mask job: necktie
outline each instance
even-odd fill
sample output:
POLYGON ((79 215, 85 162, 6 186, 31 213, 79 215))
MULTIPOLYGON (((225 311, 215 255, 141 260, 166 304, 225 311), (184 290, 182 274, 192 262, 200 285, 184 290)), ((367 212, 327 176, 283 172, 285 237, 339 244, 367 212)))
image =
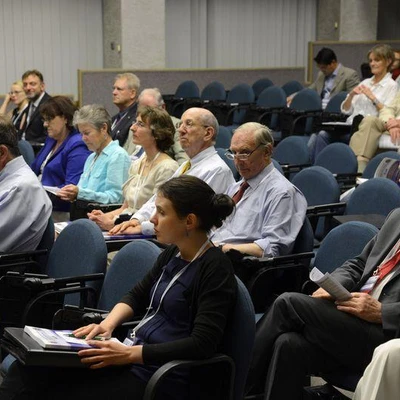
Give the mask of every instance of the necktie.
POLYGON ((191 168, 191 164, 190 160, 188 160, 183 167, 181 173, 181 175, 183 175, 191 168))
POLYGON ((249 187, 249 185, 245 180, 240 186, 238 191, 234 194, 232 198, 236 205, 239 202, 247 188, 249 187))
POLYGON ((34 104, 32 103, 31 102, 28 115, 28 119, 27 123, 29 124, 31 120, 36 108, 34 104))
POLYGON ((378 268, 373 274, 378 275, 378 279, 375 285, 377 284, 384 279, 384 277, 390 273, 393 269, 400 261, 400 249, 398 249, 396 253, 388 260, 385 262, 380 266, 378 268))

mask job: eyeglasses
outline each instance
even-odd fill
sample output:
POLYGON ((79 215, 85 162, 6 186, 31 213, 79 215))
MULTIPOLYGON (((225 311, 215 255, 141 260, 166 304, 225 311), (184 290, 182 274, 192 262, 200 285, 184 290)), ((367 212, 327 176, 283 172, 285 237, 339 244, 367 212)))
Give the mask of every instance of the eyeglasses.
POLYGON ((11 91, 10 90, 9 95, 15 95, 13 94, 17 95, 23 92, 21 91, 11 91))
POLYGON ((226 153, 225 151, 225 155, 228 159, 233 160, 236 158, 238 160, 244 161, 249 159, 249 157, 263 144, 259 144, 255 149, 250 152, 238 153, 233 152, 230 150, 229 149, 226 153))
POLYGON ((137 126, 141 128, 142 128, 146 127, 146 124, 142 121, 137 120, 132 124, 137 126))
POLYGON ((206 128, 210 126, 208 125, 206 125, 198 124, 190 120, 186 121, 182 121, 177 125, 178 127, 178 129, 182 127, 182 128, 186 129, 190 129, 189 130, 196 126, 200 126, 206 128))

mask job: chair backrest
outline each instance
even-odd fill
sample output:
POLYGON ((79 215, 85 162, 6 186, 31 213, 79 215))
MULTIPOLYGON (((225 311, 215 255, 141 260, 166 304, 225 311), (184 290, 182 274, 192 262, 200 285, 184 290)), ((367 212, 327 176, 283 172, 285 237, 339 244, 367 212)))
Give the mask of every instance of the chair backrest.
POLYGON ((268 108, 277 107, 286 107, 286 95, 282 88, 275 86, 270 86, 263 90, 258 97, 256 102, 257 106, 268 108))
POLYGON ((299 188, 306 198, 308 206, 312 206, 333 203, 338 202, 340 197, 340 188, 338 182, 330 171, 322 167, 315 166, 303 169, 293 177, 292 182, 297 188, 299 188))
POLYGON ((219 148, 228 149, 230 146, 231 141, 232 137, 231 131, 227 127, 220 125, 219 128, 217 136, 216 141, 215 147, 219 148))
POLYGON ((205 86, 201 93, 201 100, 206 100, 225 101, 226 99, 226 92, 223 84, 217 81, 214 81, 205 86))
POLYGON ((230 104, 233 103, 240 103, 238 104, 247 103, 253 103, 255 98, 254 92, 252 88, 247 84, 242 83, 244 84, 240 84, 236 85, 229 91, 226 102, 230 104))
POLYGON ((364 222, 352 221, 341 224, 330 231, 322 241, 315 258, 314 265, 323 272, 331 272, 342 265, 347 260, 355 257, 360 254, 365 246, 378 232, 378 228, 371 224, 364 222))
POLYGON ((305 164, 310 163, 310 155, 307 144, 303 137, 297 136, 289 136, 278 143, 276 147, 273 152, 273 158, 277 160, 281 164, 305 164))
POLYGON ((237 170, 233 160, 228 159, 225 154, 226 150, 227 149, 221 148, 216 148, 216 150, 218 154, 228 166, 230 168, 235 179, 237 182, 240 178, 240 176, 237 170))
POLYGON ((273 159, 272 160, 272 161, 274 165, 275 168, 283 175, 284 175, 284 171, 283 171, 282 167, 277 160, 273 159))
POLYGON ((294 243, 294 248, 293 246, 292 254, 302 253, 307 252, 312 252, 314 245, 314 236, 312 227, 310 221, 306 217, 302 226, 294 243))
POLYGON ((345 211, 345 214, 349 215, 362 214, 378 214, 386 216, 394 209, 400 207, 400 187, 394 182, 386 178, 374 178, 365 182, 356 188, 349 198, 345 211))
POLYGON ((321 98, 316 91, 311 89, 306 88, 299 91, 293 99, 289 107, 294 110, 304 111, 317 110, 321 110, 322 108, 321 98))
MULTIPOLYGON (((94 222, 87 219, 80 219, 70 223, 60 234, 55 242, 49 255, 46 272, 50 277, 55 278, 70 277, 98 273, 105 273, 107 262, 107 247, 102 233, 100 229, 94 222)), ((100 281, 88 282, 87 286, 92 287, 99 292, 101 285, 100 281)), ((74 295, 68 295, 68 304, 76 304, 78 297, 74 295)))
POLYGON ((398 160, 400 160, 400 154, 396 151, 386 151, 375 156, 369 161, 362 175, 363 178, 369 179, 373 178, 376 170, 378 166, 383 159, 384 158, 390 158, 398 160))
POLYGON ((299 91, 303 89, 303 85, 299 82, 295 80, 291 80, 282 85, 282 88, 286 94, 288 96, 299 91))
POLYGON ((42 238, 38 245, 37 250, 46 250, 49 252, 45 255, 39 257, 39 264, 41 265, 42 269, 41 273, 45 273, 49 255, 52 249, 55 239, 55 232, 54 223, 52 217, 50 216, 45 230, 43 234, 42 238))
POLYGON ((18 140, 18 146, 19 150, 25 161, 29 166, 32 164, 35 158, 35 154, 32 146, 28 141, 24 140, 20 140, 19 142, 18 140))
POLYGON ((324 111, 326 112, 337 113, 341 113, 341 105, 342 103, 345 99, 348 93, 349 92, 342 91, 331 97, 324 111))
POLYGON ((314 165, 320 166, 326 168, 331 172, 335 174, 349 174, 356 173, 358 165, 356 156, 352 150, 347 144, 341 143, 332 143, 324 148, 316 157, 314 165))
POLYGON ((273 86, 273 82, 270 79, 266 78, 261 78, 253 83, 252 88, 254 92, 256 100, 262 92, 267 88, 271 86, 273 86))
POLYGON ((190 80, 186 80, 181 83, 176 90, 175 94, 175 98, 197 98, 200 96, 200 92, 198 87, 197 85, 194 81, 190 80))
POLYGON ((146 274, 153 266, 158 256, 161 252, 160 248, 150 241, 139 239, 131 242, 118 251, 111 263, 106 274, 98 303, 98 308, 104 310, 111 310, 114 306, 121 298, 125 294, 139 282, 143 279, 146 274))
POLYGON ((226 327, 222 345, 222 352, 228 355, 234 360, 236 369, 234 384, 234 400, 243 400, 245 384, 252 356, 255 334, 255 313, 252 301, 246 288, 240 279, 236 278, 238 285, 237 297, 236 304, 234 309, 233 316, 226 327))

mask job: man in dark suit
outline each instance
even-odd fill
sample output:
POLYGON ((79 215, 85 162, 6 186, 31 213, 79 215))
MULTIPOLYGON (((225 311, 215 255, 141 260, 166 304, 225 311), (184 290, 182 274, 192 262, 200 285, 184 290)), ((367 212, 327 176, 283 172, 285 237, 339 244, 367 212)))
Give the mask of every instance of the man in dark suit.
POLYGON ((46 129, 43 125, 43 121, 39 109, 41 105, 47 101, 50 97, 45 91, 45 85, 42 73, 36 70, 27 70, 22 76, 23 87, 27 97, 29 100, 29 105, 25 110, 21 118, 21 124, 22 128, 19 133, 20 137, 32 143, 44 143, 47 135, 46 129))
POLYGON ((394 337, 400 325, 400 208, 391 213, 380 231, 366 246, 361 254, 355 258, 347 261, 330 275, 351 292, 351 298, 345 301, 336 301, 321 287, 310 296, 298 293, 285 293, 278 298, 257 326, 255 349, 248 381, 248 390, 266 377, 265 392, 265 399, 302 399, 303 384, 307 374, 337 370, 344 368, 354 371, 363 371, 371 359, 375 348, 382 343, 394 337))
POLYGON ((118 140, 121 147, 124 147, 128 137, 130 128, 136 119, 137 107, 137 99, 140 86, 140 81, 137 76, 131 73, 125 73, 116 75, 113 87, 113 103, 119 108, 119 112, 112 117, 111 135, 114 140, 118 140))

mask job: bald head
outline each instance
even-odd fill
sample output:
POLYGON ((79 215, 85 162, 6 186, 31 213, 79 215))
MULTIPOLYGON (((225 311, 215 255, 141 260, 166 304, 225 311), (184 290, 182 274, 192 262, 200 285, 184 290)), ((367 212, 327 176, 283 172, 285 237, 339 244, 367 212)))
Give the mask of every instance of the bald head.
POLYGON ((202 108, 190 108, 184 112, 181 118, 182 122, 179 129, 180 139, 180 144, 190 158, 192 158, 207 148, 212 146, 215 142, 219 127, 218 121, 210 111, 202 108))

